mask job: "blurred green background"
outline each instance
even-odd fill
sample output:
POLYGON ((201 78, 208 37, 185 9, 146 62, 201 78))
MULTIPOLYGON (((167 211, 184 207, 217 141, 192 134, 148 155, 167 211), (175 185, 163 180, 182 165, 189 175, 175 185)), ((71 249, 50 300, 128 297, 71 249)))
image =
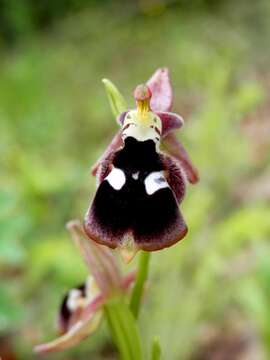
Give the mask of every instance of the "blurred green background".
MULTIPOLYGON (((181 207, 191 231, 184 241, 173 247, 153 255, 149 285, 139 323, 146 350, 155 335, 161 338, 164 359, 221 360, 258 360, 270 358, 270 98, 270 47, 270 4, 268 0, 248 1, 181 0, 106 1, 63 0, 59 1, 3 0, 0 5, 0 311, 0 355, 3 360, 36 359, 32 352, 32 345, 54 338, 55 332, 55 318, 61 297, 71 287, 81 282, 86 275, 86 268, 69 238, 64 225, 70 219, 83 217, 95 188, 95 180, 90 174, 90 167, 104 149, 117 129, 100 80, 104 77, 111 79, 126 96, 132 106, 132 92, 136 84, 145 81, 160 66, 169 66, 175 91, 174 110, 186 118, 186 125, 178 134, 201 173, 201 182, 196 186, 189 186, 186 199, 181 207)), ((118 359, 104 323, 98 332, 74 350, 42 357, 46 359, 118 359)))

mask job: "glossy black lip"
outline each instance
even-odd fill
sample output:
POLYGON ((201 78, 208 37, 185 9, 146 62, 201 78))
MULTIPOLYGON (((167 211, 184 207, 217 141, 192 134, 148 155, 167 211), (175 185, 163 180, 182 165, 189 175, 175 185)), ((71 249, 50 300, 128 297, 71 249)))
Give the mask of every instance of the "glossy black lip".
POLYGON ((121 169, 125 174, 125 182, 121 189, 115 190, 106 179, 102 181, 97 191, 91 207, 86 215, 84 226, 85 232, 90 238, 99 243, 114 248, 122 245, 123 240, 127 234, 132 234, 136 248, 148 251, 158 250, 172 245, 182 239, 187 234, 187 228, 179 209, 176 197, 173 191, 170 187, 162 188, 151 194, 147 194, 145 186, 145 178, 154 171, 166 171, 162 156, 156 152, 155 145, 153 140, 139 141, 129 136, 125 141, 124 147, 116 152, 112 162, 113 166, 121 169), (136 179, 132 176, 135 172, 139 175, 136 179))

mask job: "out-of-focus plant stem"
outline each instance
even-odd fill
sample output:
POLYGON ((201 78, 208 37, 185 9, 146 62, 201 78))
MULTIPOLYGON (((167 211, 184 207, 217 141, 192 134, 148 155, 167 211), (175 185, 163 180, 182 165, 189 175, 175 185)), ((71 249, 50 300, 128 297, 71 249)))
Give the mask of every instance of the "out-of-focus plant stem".
POLYGON ((143 293, 144 285, 148 275, 148 271, 150 258, 151 253, 142 251, 140 255, 140 256, 137 275, 130 302, 130 309, 136 319, 138 317, 140 308, 141 300, 143 293))
POLYGON ((133 315, 130 310, 128 306, 122 297, 117 298, 113 299, 106 304, 104 308, 104 312, 110 329, 113 340, 118 349, 122 360, 142 360, 142 350, 141 341, 136 322, 133 315))
POLYGON ((160 360, 161 356, 161 349, 159 340, 156 337, 153 341, 152 345, 151 354, 151 360, 160 360))

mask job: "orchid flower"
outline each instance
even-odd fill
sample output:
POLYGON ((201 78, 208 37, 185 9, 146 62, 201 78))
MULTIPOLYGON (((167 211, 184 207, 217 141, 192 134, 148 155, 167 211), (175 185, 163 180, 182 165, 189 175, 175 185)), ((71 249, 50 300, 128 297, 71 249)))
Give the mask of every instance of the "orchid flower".
MULTIPOLYGON (((182 127, 184 122, 180 115, 171 112, 173 94, 168 70, 164 68, 157 70, 147 83, 137 86, 134 93, 137 108, 128 110, 124 99, 115 86, 108 80, 103 79, 113 112, 121 128, 115 136, 105 152, 92 169, 92 173, 97 179, 97 191, 86 215, 83 226, 79 221, 72 221, 67 226, 89 269, 90 274, 84 283, 70 290, 63 299, 58 317, 59 337, 52 341, 35 347, 36 353, 45 353, 67 349, 77 344, 95 331, 104 315, 111 330, 114 341, 119 350, 122 360, 140 360, 144 359, 136 321, 148 272, 150 252, 170 246, 183 239, 187 232, 187 227, 179 207, 184 197, 187 182, 194 184, 199 180, 198 171, 193 165, 187 153, 173 131, 182 127), (142 250, 139 262, 137 277, 132 272, 123 277, 110 248, 118 248, 125 261, 130 261, 138 250, 142 250), (134 283, 128 306, 126 295, 134 283)), ((158 340, 154 340, 152 346, 152 360, 160 359, 160 346, 158 340)))
POLYGON ((53 341, 36 346, 34 350, 38 353, 45 353, 67 349, 76 345, 95 331, 99 324, 102 318, 106 304, 116 297, 120 296, 128 291, 134 281, 135 277, 135 273, 130 273, 126 276, 122 276, 115 257, 109 249, 88 239, 85 234, 82 226, 79 221, 72 221, 68 223, 67 227, 71 234, 73 240, 81 252, 86 264, 89 269, 90 274, 84 283, 72 289, 65 295, 61 305, 58 317, 58 327, 61 335, 53 341))
POLYGON ((136 87, 134 94, 137 108, 123 111, 126 103, 115 87, 108 80, 104 81, 109 93, 110 102, 121 128, 103 155, 94 167, 92 173, 97 177, 98 189, 85 217, 84 228, 88 237, 99 243, 120 250, 128 262, 138 250, 151 251, 159 250, 172 245, 184 238, 188 229, 179 207, 185 195, 186 180, 193 184, 197 182, 199 178, 197 169, 193 165, 186 151, 173 132, 183 126, 184 120, 177 114, 171 112, 173 94, 168 69, 164 68, 157 70, 147 83, 136 87))

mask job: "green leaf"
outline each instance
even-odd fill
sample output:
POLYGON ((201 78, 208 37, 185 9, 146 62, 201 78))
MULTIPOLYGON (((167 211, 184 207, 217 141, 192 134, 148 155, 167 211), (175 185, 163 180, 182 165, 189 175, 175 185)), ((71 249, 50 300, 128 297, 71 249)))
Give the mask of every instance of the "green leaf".
POLYGON ((105 88, 109 101, 113 115, 116 117, 121 113, 127 109, 127 105, 125 100, 124 98, 117 88, 111 81, 107 79, 103 79, 102 81, 105 87, 105 88))

